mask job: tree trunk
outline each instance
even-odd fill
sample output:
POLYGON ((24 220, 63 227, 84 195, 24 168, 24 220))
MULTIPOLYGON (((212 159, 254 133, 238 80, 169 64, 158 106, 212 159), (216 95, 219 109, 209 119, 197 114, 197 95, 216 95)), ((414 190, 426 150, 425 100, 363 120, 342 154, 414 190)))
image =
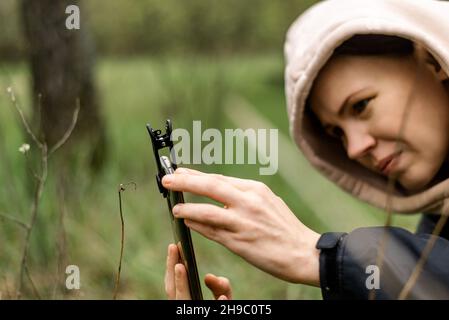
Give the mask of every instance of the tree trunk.
POLYGON ((35 123, 39 122, 41 136, 50 147, 59 141, 71 124, 78 98, 81 106, 77 125, 65 149, 73 152, 75 144, 85 140, 91 165, 95 169, 101 168, 106 156, 106 141, 105 126, 100 113, 98 99, 94 82, 94 50, 82 9, 80 0, 21 0, 21 8, 25 37, 28 47, 29 58, 31 65, 33 104, 33 118, 35 123), (66 19, 70 16, 66 12, 66 7, 70 5, 77 5, 80 9, 80 29, 67 30, 66 19))

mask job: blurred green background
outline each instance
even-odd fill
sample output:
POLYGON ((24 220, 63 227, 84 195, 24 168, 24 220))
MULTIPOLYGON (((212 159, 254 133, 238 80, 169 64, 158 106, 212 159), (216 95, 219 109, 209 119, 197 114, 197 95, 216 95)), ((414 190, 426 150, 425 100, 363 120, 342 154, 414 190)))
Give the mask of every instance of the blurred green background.
MULTIPOLYGON (((349 231, 359 226, 380 225, 385 222, 386 214, 354 199, 338 189, 310 168, 289 137, 283 83, 283 43, 286 30, 296 17, 315 1, 289 0, 276 1, 262 0, 188 0, 147 0, 119 1, 93 0, 84 2, 81 8, 81 28, 89 26, 97 56, 94 72, 108 143, 108 154, 101 171, 93 172, 82 159, 67 163, 56 157, 49 162, 49 175, 30 240, 28 272, 22 292, 22 298, 73 299, 112 299, 120 251, 120 221, 118 201, 118 187, 119 183, 136 182, 137 189, 128 188, 122 195, 125 224, 125 242, 119 299, 165 299, 163 280, 167 245, 172 239, 166 203, 159 193, 154 180, 156 170, 150 143, 145 127, 146 122, 162 129, 166 118, 171 118, 175 126, 192 130, 192 120, 202 120, 202 128, 278 128, 280 137, 278 174, 271 176, 259 176, 259 165, 190 165, 196 169, 263 181, 276 193, 283 198, 300 220, 316 231, 349 231), (81 290, 65 289, 65 265, 78 265, 81 273, 81 290)), ((18 0, 0 0, 0 213, 27 223, 30 219, 34 183, 29 168, 39 169, 38 151, 25 131, 7 93, 7 88, 12 87, 27 117, 32 118, 32 96, 30 71, 18 0), (17 150, 25 142, 31 144, 30 155, 26 157, 17 150)), ((221 246, 193 233, 200 277, 209 272, 228 277, 233 285, 234 297, 238 299, 321 299, 320 289, 285 282, 259 271, 221 246)), ((10 219, 0 217, 0 298, 11 299, 16 297, 25 231, 10 219)), ((417 216, 395 217, 394 223, 413 230, 417 220, 417 216)), ((205 201, 187 194, 186 201, 205 201)), ((206 288, 202 288, 207 299, 213 298, 206 288)))

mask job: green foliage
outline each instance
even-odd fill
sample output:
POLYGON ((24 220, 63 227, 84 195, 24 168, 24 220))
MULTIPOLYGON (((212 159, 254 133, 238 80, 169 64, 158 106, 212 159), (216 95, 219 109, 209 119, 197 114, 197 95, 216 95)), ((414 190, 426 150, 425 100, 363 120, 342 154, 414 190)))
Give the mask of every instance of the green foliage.
POLYGON ((88 7, 96 39, 101 52, 110 53, 135 53, 148 52, 152 53, 183 52, 218 52, 223 53, 239 51, 278 50, 282 45, 285 32, 293 20, 309 5, 310 1, 289 0, 285 1, 253 0, 244 1, 234 0, 219 1, 215 0, 192 0, 188 1, 170 0, 165 1, 149 0, 133 1, 132 5, 127 3, 99 0, 86 3, 88 7), (113 16, 114 24, 109 21, 113 16))
MULTIPOLYGON (((81 5, 81 28, 90 24, 95 42, 99 53, 109 55, 140 54, 197 53, 227 53, 232 52, 281 50, 287 28, 302 11, 316 1, 292 0, 273 1, 267 0, 227 0, 223 1, 215 0, 149 0, 117 1, 101 0, 85 1, 81 5)), ((20 16, 20 0, 1 0, 0 5, 0 58, 23 57, 24 48, 20 16)))

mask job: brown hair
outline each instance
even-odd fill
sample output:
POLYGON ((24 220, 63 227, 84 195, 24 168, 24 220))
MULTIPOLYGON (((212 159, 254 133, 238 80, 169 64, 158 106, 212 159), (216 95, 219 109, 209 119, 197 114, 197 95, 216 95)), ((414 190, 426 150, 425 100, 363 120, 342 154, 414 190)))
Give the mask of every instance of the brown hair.
POLYGON ((363 34, 361 35, 355 35, 341 44, 340 46, 335 49, 333 55, 385 55, 404 56, 414 54, 414 43, 410 40, 396 36, 389 35, 369 34, 363 34))
MULTIPOLYGON (((398 36, 378 34, 357 34, 346 40, 334 50, 332 57, 344 55, 354 55, 367 56, 384 55, 397 56, 399 57, 412 55, 416 49, 413 41, 398 36)), ((305 115, 311 119, 314 125, 321 127, 321 125, 318 119, 311 109, 310 104, 310 98, 308 97, 306 102, 305 111, 305 115)))

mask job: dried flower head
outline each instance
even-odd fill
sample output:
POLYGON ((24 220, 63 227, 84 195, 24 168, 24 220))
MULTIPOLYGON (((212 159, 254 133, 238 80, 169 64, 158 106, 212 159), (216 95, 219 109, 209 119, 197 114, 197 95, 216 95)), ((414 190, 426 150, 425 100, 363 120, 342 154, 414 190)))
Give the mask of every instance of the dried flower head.
POLYGON ((12 87, 9 87, 5 90, 7 90, 7 92, 10 96, 10 98, 12 102, 16 102, 16 98, 13 90, 12 87))
POLYGON ((30 149, 30 145, 25 143, 23 144, 19 147, 19 152, 23 153, 23 154, 27 153, 30 149))

